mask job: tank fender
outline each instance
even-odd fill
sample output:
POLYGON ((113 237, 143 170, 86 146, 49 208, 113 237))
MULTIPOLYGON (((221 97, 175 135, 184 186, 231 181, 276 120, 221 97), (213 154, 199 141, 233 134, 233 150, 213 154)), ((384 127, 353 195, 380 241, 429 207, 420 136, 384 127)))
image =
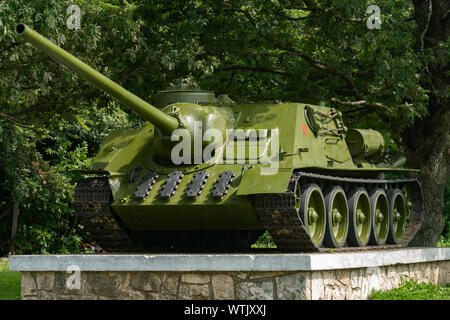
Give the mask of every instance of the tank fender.
POLYGON ((282 193, 286 192, 293 170, 292 168, 283 168, 271 169, 258 166, 253 166, 243 172, 237 193, 237 195, 265 194, 282 193))

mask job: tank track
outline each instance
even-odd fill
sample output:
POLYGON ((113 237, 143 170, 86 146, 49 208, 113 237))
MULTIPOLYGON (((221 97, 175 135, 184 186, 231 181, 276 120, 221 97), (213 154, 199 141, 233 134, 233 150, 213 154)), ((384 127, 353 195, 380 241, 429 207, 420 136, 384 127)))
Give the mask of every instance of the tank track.
MULTIPOLYGON (((304 172, 293 172, 288 190, 282 194, 263 194, 253 196, 253 204, 259 218, 264 227, 271 235, 280 251, 311 252, 328 252, 330 249, 317 247, 311 240, 309 235, 297 213, 295 193, 292 187, 299 181, 300 187, 308 183, 318 183, 322 188, 331 183, 341 185, 344 189, 357 185, 361 186, 380 187, 388 186, 396 187, 408 184, 415 200, 412 213, 412 219, 406 230, 402 243, 398 245, 332 248, 334 252, 357 251, 388 249, 406 247, 413 238, 421 224, 423 212, 422 190, 416 179, 361 179, 331 176, 304 172)), ((112 195, 107 176, 81 179, 75 190, 75 213, 81 224, 83 224, 103 249, 109 252, 141 252, 145 250, 138 246, 131 236, 129 232, 111 208, 112 195)))
MULTIPOLYGON (((185 232, 181 235, 179 231, 170 231, 145 233, 131 233, 116 214, 112 211, 111 204, 113 198, 107 177, 95 177, 80 180, 75 189, 75 212, 78 220, 90 233, 99 246, 108 252, 115 252, 119 253, 124 252, 152 252, 156 250, 158 252, 192 252, 213 251, 217 250, 222 251, 227 251, 246 250, 247 246, 233 239, 242 232, 238 230, 226 230, 218 233, 217 231, 206 231, 203 236, 204 230, 192 230, 185 232), (217 234, 223 235, 223 241, 214 243, 217 234), (197 237, 203 237, 203 241, 196 246, 195 243, 197 237), (164 238, 169 238, 169 240, 160 245, 159 241, 164 238), (150 245, 147 240, 155 242, 150 245)), ((249 243, 248 247, 257 240, 264 231, 260 229, 260 233, 256 232, 252 232, 249 236, 249 243)))
POLYGON ((356 186, 375 187, 384 187, 388 186, 395 187, 402 186, 406 184, 409 186, 413 197, 415 199, 412 210, 412 219, 405 231, 404 237, 401 243, 397 245, 369 246, 359 247, 352 247, 332 248, 333 252, 358 251, 388 249, 406 247, 410 242, 421 225, 423 213, 423 193, 417 179, 366 179, 342 177, 332 176, 298 171, 293 173, 288 189, 284 194, 267 194, 255 195, 253 199, 253 203, 258 216, 265 229, 269 232, 280 251, 328 252, 330 249, 317 247, 311 240, 306 229, 297 213, 295 194, 293 187, 299 181, 300 187, 308 183, 316 183, 323 188, 332 183, 340 185, 346 189, 356 186))
POLYGON ((93 178, 87 178, 80 180, 75 189, 75 201, 74 205, 77 218, 85 227, 99 244, 101 248, 109 252, 135 252, 139 251, 126 228, 120 221, 120 220, 113 211, 110 205, 113 199, 109 184, 108 177, 95 177, 93 178))

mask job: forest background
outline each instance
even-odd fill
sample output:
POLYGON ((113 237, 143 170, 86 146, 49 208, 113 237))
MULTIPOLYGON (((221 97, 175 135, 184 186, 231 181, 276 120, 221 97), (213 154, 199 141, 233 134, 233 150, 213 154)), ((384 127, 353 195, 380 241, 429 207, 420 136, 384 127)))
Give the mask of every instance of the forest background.
POLYGON ((33 0, 0 0, 0 256, 7 256, 13 249, 16 254, 75 253, 90 250, 82 244, 93 242, 74 215, 73 206, 74 187, 81 176, 72 170, 88 169, 102 141, 112 130, 140 127, 143 123, 134 113, 120 107, 119 103, 18 38, 14 31, 17 23, 23 22, 140 97, 152 103, 158 90, 183 86, 195 87, 227 94, 236 101, 286 101, 312 103, 321 101, 342 111, 347 127, 374 128, 383 134, 388 151, 404 153, 407 158, 406 166, 420 169, 419 179, 424 190, 425 218, 414 245, 432 246, 450 242, 450 110, 449 106, 450 48, 450 2, 445 0, 373 0, 322 0, 166 0, 121 1, 117 0, 33 0), (80 29, 72 30, 68 26, 73 19, 73 4, 81 9, 80 29), (380 12, 367 9, 374 4, 380 12), (379 13, 379 21, 373 18, 379 13))

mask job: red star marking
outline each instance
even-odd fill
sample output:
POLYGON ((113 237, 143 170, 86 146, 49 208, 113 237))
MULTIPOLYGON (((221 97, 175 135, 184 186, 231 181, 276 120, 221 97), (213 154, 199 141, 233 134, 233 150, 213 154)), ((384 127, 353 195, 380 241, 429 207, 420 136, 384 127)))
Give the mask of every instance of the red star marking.
POLYGON ((308 131, 306 126, 303 124, 302 123, 302 128, 305 135, 308 135, 308 131))

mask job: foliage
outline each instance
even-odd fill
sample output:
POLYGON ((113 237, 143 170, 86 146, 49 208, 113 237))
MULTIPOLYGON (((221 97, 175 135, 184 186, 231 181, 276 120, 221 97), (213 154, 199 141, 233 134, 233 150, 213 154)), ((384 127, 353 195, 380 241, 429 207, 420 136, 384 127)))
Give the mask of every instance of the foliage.
MULTIPOLYGON (((141 124, 135 113, 120 111, 116 101, 21 40, 13 33, 17 22, 23 22, 145 100, 152 102, 157 90, 184 85, 230 94, 235 101, 299 101, 313 103, 324 101, 342 111, 348 126, 376 128, 383 133, 389 151, 403 151, 402 130, 430 113, 428 104, 433 73, 425 67, 432 60, 449 61, 450 51, 449 42, 440 42, 434 50, 423 50, 419 55, 414 49, 416 38, 413 1, 377 0, 381 11, 382 29, 368 29, 366 23, 369 15, 366 11, 371 1, 349 0, 273 0, 176 0, 170 1, 148 0, 54 0, 16 1, 0 0, 0 255, 7 250, 3 237, 9 238, 12 208, 18 204, 20 209, 19 229, 15 247, 22 253, 78 252, 82 241, 88 241, 88 236, 76 221, 72 209, 73 188, 79 176, 69 170, 87 168, 106 134, 114 129, 135 127, 141 124), (72 4, 80 5, 83 14, 81 30, 71 31, 66 27, 67 7, 72 4)), ((449 91, 443 90, 434 94, 446 101, 449 91)), ((271 240, 263 236, 262 242, 269 246, 271 240)), ((449 221, 448 202, 444 216, 449 221)))
POLYGON ((272 238, 270 234, 266 231, 263 235, 261 235, 259 239, 252 245, 252 248, 276 248, 276 245, 272 238))
POLYGON ((443 247, 450 248, 450 239, 448 235, 449 234, 445 235, 447 236, 441 235, 437 244, 438 247, 443 247))
POLYGON ((403 281, 401 285, 397 288, 387 291, 381 291, 373 292, 369 298, 371 300, 450 300, 450 287, 435 285, 428 283, 418 283, 413 280, 406 280, 408 281, 403 281))
MULTIPOLYGON (((84 10, 85 27, 75 33, 66 28, 66 9, 72 1, 0 1, 0 73, 0 165, 0 256, 9 250, 8 240, 10 233, 12 207, 18 205, 20 211, 18 231, 15 241, 16 253, 59 253, 80 252, 80 244, 89 240, 87 234, 77 222, 73 212, 73 194, 75 183, 81 176, 71 170, 88 168, 102 140, 111 130, 139 125, 136 117, 120 110, 117 103, 73 74, 67 72, 59 65, 31 46, 25 43, 14 34, 15 26, 18 22, 23 22, 34 28, 111 77, 118 77, 110 70, 118 70, 121 65, 133 66, 135 55, 133 48, 138 48, 143 42, 142 38, 137 37, 139 22, 131 23, 132 10, 128 7, 117 8, 100 1, 78 1, 84 10), (102 32, 99 22, 106 31, 102 32), (123 51, 122 55, 115 54, 123 51)), ((130 74, 120 73, 125 78, 130 74)))
MULTIPOLYGON (((220 93, 229 93, 239 100, 324 101, 329 102, 332 98, 345 99, 367 100, 363 113, 383 114, 383 107, 375 104, 380 101, 392 111, 386 116, 396 128, 411 124, 415 117, 425 115, 427 95, 419 82, 421 63, 413 50, 414 40, 414 21, 404 21, 413 14, 411 2, 378 1, 377 5, 381 8, 383 25, 381 30, 369 30, 366 25, 368 4, 359 0, 303 2, 253 0, 249 1, 173 1, 170 6, 154 0, 137 1, 143 19, 150 22, 143 27, 146 36, 166 39, 160 62, 171 61, 162 74, 176 74, 202 86, 220 93)), ((367 117, 366 125, 379 125, 379 117, 367 117)), ((344 111, 354 108, 334 104, 344 111)), ((357 113, 356 121, 360 122, 361 118, 357 113)))
MULTIPOLYGON (((3 124, 2 129, 9 129, 12 135, 8 140, 0 140, 0 145, 5 152, 0 154, 0 160, 6 170, 1 175, 6 178, 3 190, 10 190, 13 199, 19 203, 20 213, 20 222, 17 236, 15 241, 16 253, 74 253, 79 252, 82 239, 86 237, 81 225, 77 224, 73 211, 73 191, 76 183, 82 176, 71 171, 78 169, 86 169, 90 167, 92 157, 97 150, 102 137, 112 130, 121 127, 126 127, 127 122, 123 112, 117 110, 112 114, 107 116, 101 115, 96 117, 93 113, 90 119, 86 118, 84 125, 67 123, 64 119, 55 118, 59 124, 52 134, 44 139, 35 140, 33 135, 18 134, 16 128, 9 124, 3 124), (16 144, 21 145, 23 152, 18 154, 24 156, 20 159, 14 150, 20 149, 16 144), (22 147, 28 145, 27 149, 22 147)), ((2 225, 2 228, 8 227, 10 223, 2 225)), ((6 205, 9 198, 5 197, 4 201, 6 205)), ((7 136, 3 133, 0 137, 7 136)), ((7 196, 7 192, 2 193, 7 196)))

